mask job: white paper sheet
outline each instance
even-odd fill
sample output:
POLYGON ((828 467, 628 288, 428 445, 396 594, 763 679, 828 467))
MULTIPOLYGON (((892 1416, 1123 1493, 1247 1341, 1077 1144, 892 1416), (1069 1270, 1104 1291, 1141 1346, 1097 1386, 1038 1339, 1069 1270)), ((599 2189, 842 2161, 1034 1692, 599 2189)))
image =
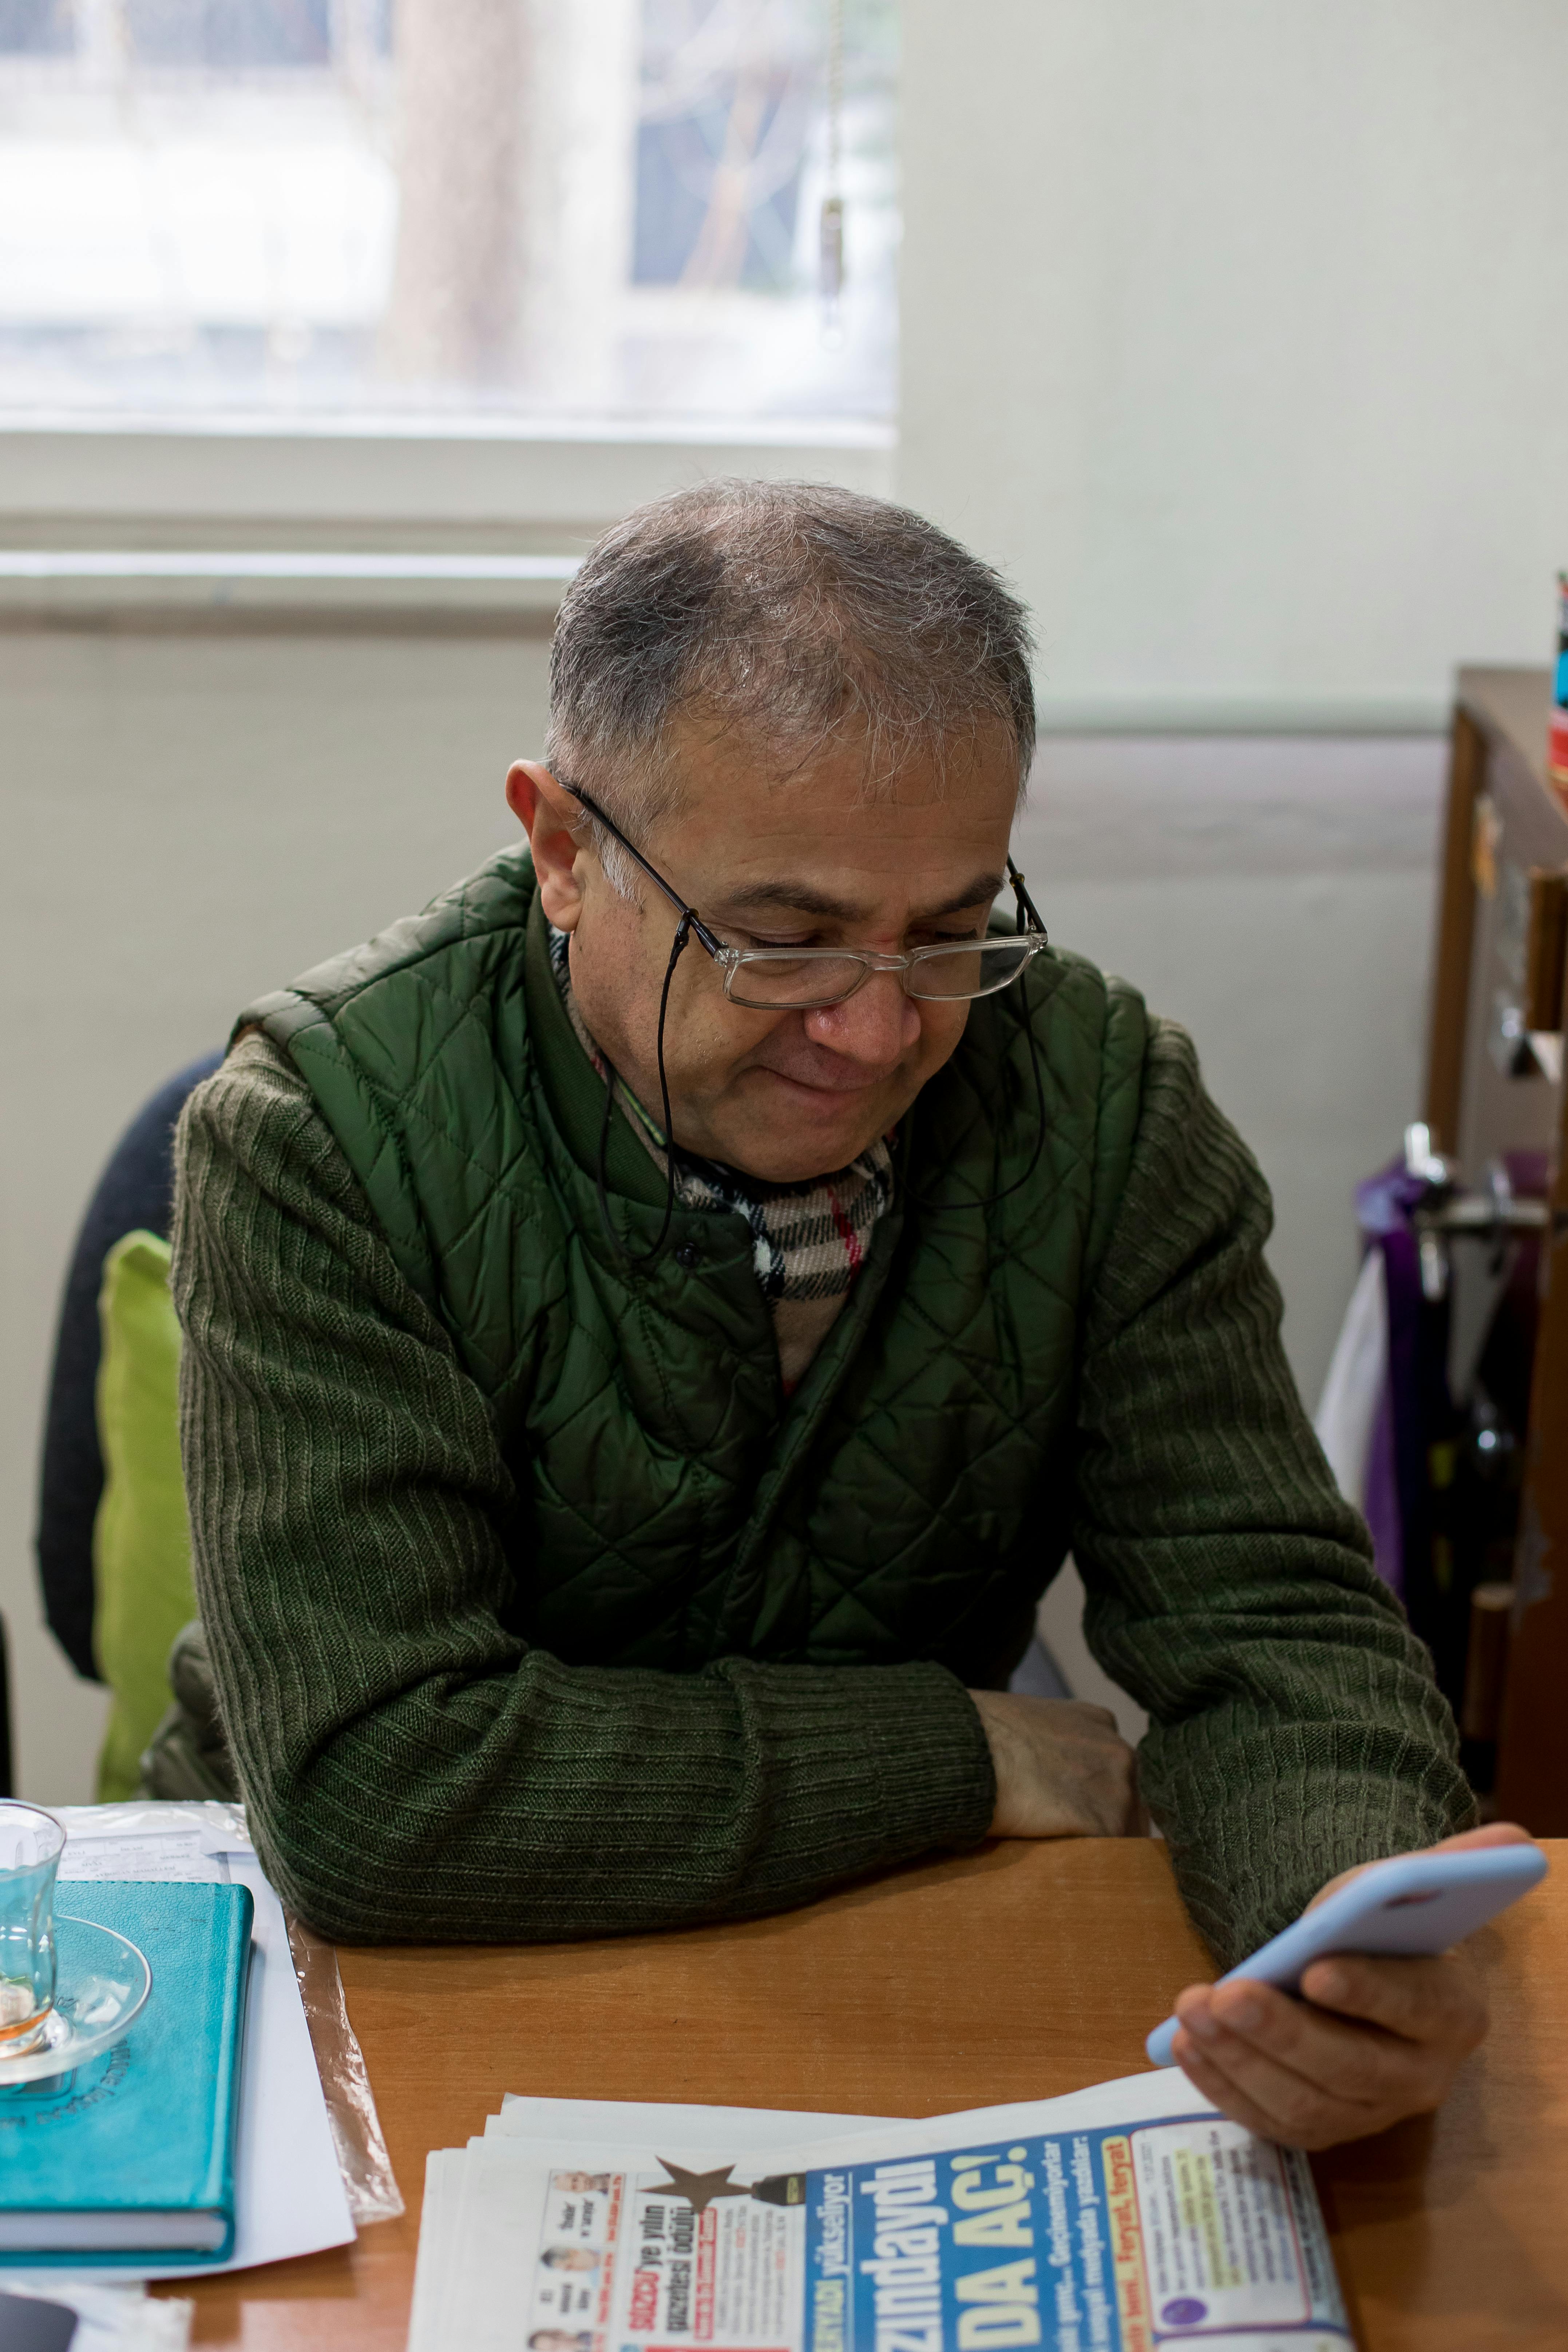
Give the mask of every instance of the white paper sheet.
POLYGON ((145 2273, 120 2268, 95 2277, 192 2278, 284 2260, 352 2242, 356 2233, 347 2205, 289 1948, 282 1909, 240 1827, 237 1808, 220 1804, 132 1804, 52 1808, 68 1833, 60 1870, 59 1910, 68 1912, 71 1882, 110 1879, 246 1884, 252 1891, 255 1911, 237 2152, 235 2252, 225 2264, 148 2265, 145 2273))
POLYGON ((458 2208, 461 2198, 467 2150, 441 2149, 428 2153, 406 2352, 419 2352, 426 2346, 438 2352, 444 2342, 441 2330, 458 2208))
MULTIPOLYGON (((175 1883, 221 1883, 229 1875, 225 1866, 231 1848, 216 1846, 213 1833, 195 1827, 160 1832, 110 1832, 71 1838, 63 1855, 58 1881, 63 1885, 74 1882, 133 1879, 175 1883)), ((55 1808, 58 1818, 65 1819, 68 1808, 55 1808)), ((60 1907, 69 1910, 68 1900, 60 1907)))
POLYGON ((603 2143, 608 2140, 668 2147, 708 2147, 719 2137, 746 2156, 848 2131, 895 2129, 900 2119, 745 2107, 560 2099, 506 2094, 500 2111, 485 2121, 485 2137, 529 2137, 560 2143, 579 2140, 603 2143))

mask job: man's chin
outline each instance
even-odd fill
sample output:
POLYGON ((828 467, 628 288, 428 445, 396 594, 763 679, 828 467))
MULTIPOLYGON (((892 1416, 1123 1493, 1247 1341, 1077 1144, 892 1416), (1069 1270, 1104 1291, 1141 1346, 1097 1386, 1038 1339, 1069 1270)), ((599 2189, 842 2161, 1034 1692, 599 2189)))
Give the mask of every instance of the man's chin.
POLYGON ((771 1072, 765 1074, 773 1081, 750 1106, 752 1116, 736 1121, 732 1138, 725 1138, 725 1148, 709 1154, 764 1182, 796 1183, 837 1172, 868 1150, 896 1121, 899 1108, 887 1102, 883 1088, 838 1092, 809 1087, 771 1072))

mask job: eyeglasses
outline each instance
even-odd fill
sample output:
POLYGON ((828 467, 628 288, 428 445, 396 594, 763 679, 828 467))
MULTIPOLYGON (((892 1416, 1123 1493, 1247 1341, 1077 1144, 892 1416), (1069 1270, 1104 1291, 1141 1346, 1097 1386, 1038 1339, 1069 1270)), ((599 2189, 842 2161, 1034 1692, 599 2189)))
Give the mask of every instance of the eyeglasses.
POLYGON ((582 789, 565 782, 562 785, 613 836, 668 898, 721 971, 726 998, 741 1006, 759 1010, 815 1009, 844 1003, 878 972, 900 972, 905 994, 921 1001, 967 1001, 997 992, 1017 980, 1048 943, 1046 929, 1010 855, 1005 864, 1017 905, 1019 931, 1015 937, 936 943, 897 955, 858 949, 771 947, 741 950, 722 943, 674 888, 582 789))
MULTIPOLYGON (((624 1261, 647 1265, 661 1253, 672 1221, 675 1192, 675 1156, 664 1045, 668 1004, 676 968, 689 939, 695 937, 721 972, 726 998, 741 1006, 760 1010, 814 1009, 845 1003, 877 972, 898 972, 905 993, 920 1002, 968 1001, 999 992, 1018 979, 1049 943, 1044 925, 1010 854, 1006 858, 1007 876, 1015 896, 1020 929, 1014 937, 937 943, 896 955, 858 949, 732 948, 718 939, 697 913, 586 793, 563 777, 558 782, 621 846, 677 910, 679 919, 661 992, 656 1045, 668 1168, 666 1208, 660 1232, 651 1249, 634 1257, 616 1229, 608 1208, 606 1166, 616 1075, 606 1061, 606 1091, 597 1168, 597 1194, 604 1229, 624 1261)), ((988 1206, 1026 1183, 1043 1150, 1046 1119, 1043 1083, 1031 1032, 1031 1049, 1039 1124, 1035 1150, 1024 1175, 1003 1192, 964 1206, 988 1206)))

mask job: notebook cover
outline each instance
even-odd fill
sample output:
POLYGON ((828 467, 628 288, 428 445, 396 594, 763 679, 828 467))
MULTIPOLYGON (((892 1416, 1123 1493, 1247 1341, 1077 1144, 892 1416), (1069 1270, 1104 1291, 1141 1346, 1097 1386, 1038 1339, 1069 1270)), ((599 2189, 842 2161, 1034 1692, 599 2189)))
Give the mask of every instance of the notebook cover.
POLYGON ((75 1881, 58 1886, 56 1913, 93 1921, 131 1939, 147 1958, 153 1979, 149 2000, 122 2040, 70 2074, 0 2091, 0 2213, 177 2210, 224 2217, 223 2241, 210 2249, 0 2251, 0 2266, 150 2265, 226 2261, 233 2249, 235 2145, 254 1904, 248 1887, 213 1884, 75 1881))

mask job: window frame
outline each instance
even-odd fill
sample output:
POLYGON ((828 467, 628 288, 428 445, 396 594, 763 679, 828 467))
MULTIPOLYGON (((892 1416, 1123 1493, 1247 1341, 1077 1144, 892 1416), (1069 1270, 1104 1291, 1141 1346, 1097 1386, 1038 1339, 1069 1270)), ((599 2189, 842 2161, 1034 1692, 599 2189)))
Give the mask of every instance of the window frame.
MULTIPOLYGON (((4 605, 168 605, 170 572, 93 585, 92 555, 139 551, 300 555, 304 580, 312 556, 383 552, 399 558, 398 580, 377 593, 389 603, 476 605, 485 596, 438 560, 457 556, 579 559, 609 524, 643 501, 719 475, 824 480, 883 497, 892 492, 897 436, 884 425, 836 425, 816 430, 558 429, 510 421, 338 419, 290 425, 269 418, 110 421, 68 418, 0 421, 0 550, 52 551, 65 560, 48 581, 13 580, 0 588, 4 605), (72 551, 84 557, 80 578, 69 577, 72 551), (410 558, 435 558, 426 577, 410 558)), ((193 565, 189 596, 208 603, 253 602, 256 592, 211 580, 210 568, 193 565)), ((363 582, 313 578, 305 602, 364 604, 363 582)), ((533 605, 558 593, 543 583, 525 599, 533 605)), ((290 601, 277 585, 263 595, 290 601)))

